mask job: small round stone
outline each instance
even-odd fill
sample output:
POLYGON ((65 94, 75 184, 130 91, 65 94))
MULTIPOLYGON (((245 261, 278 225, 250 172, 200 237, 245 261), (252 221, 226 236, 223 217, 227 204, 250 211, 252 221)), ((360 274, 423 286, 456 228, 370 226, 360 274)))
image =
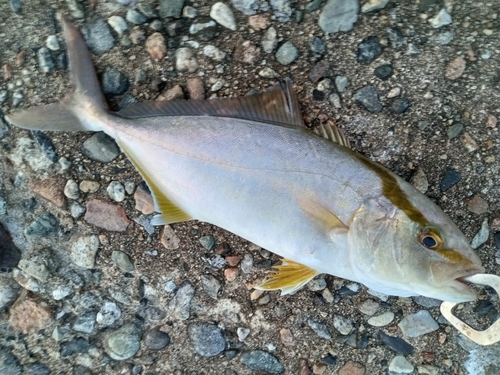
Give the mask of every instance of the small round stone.
POLYGON ((233 12, 229 7, 229 6, 222 2, 218 2, 212 6, 210 13, 210 17, 218 23, 223 26, 231 30, 236 31, 236 24, 233 12))
POLYGON ((78 199, 79 195, 79 190, 77 182, 71 179, 67 181, 67 182, 64 189, 64 193, 67 198, 74 199, 78 199))
POLYGON ((145 334, 144 339, 144 343, 149 349, 156 350, 160 350, 164 348, 170 344, 170 337, 167 332, 161 331, 158 327, 150 330, 145 334))
POLYGON ((280 374, 285 372, 285 368, 283 366, 276 357, 265 351, 259 350, 253 350, 243 354, 240 359, 241 362, 252 370, 257 371, 261 371, 266 372, 272 374, 280 374))
POLYGON ((112 252, 112 257, 111 255, 112 260, 116 265, 122 272, 131 272, 134 270, 134 266, 130 259, 128 255, 121 251, 116 250, 112 252))
POLYGON ((103 326, 109 326, 119 319, 121 315, 121 311, 119 307, 113 302, 105 302, 97 314, 96 319, 97 323, 103 326))
POLYGON ((372 318, 368 319, 368 324, 369 324, 376 327, 380 327, 385 326, 389 324, 393 321, 394 317, 394 313, 393 313, 389 311, 382 314, 378 316, 370 317, 372 318))
POLYGON ((107 188, 107 192, 109 197, 113 200, 117 202, 122 202, 125 198, 125 191, 124 187, 120 182, 116 181, 112 181, 107 188))
POLYGON ((140 348, 140 340, 139 331, 135 325, 129 323, 117 330, 107 333, 104 339, 104 347, 106 352, 112 359, 119 360, 124 360, 133 357, 137 353, 140 348))
POLYGON ((297 59, 298 55, 299 55, 298 50, 292 42, 288 41, 289 42, 285 42, 282 46, 280 46, 276 53, 276 60, 283 65, 288 65, 290 64, 297 59))
POLYGON ((131 9, 130 8, 127 12, 126 16, 126 20, 131 23, 137 25, 143 24, 147 21, 147 17, 141 13, 135 10, 131 9))
POLYGON ((213 324, 202 322, 197 322, 189 325, 188 330, 188 334, 192 345, 195 351, 202 356, 207 357, 212 357, 221 353, 225 348, 226 342, 220 328, 213 324))
POLYGON ((374 70, 374 73, 376 77, 382 80, 387 80, 392 76, 393 72, 393 68, 391 64, 385 64, 378 67, 374 70))
POLYGON ((49 35, 46 40, 46 47, 53 51, 56 51, 60 49, 60 46, 56 36, 54 35, 49 35))
POLYGON ((128 28, 127 24, 124 18, 120 16, 111 16, 108 20, 108 24, 112 27, 119 36, 123 35, 123 34, 128 28))

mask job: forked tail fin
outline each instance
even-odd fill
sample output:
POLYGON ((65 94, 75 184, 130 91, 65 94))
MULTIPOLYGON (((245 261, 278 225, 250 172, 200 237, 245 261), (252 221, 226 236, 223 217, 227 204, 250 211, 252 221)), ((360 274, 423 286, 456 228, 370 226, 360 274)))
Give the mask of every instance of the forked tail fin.
POLYGON ((88 48, 83 37, 77 28, 64 15, 60 15, 67 47, 70 76, 74 90, 66 95, 60 102, 43 106, 35 107, 7 115, 6 119, 9 123, 22 128, 53 131, 80 131, 84 130, 95 131, 103 130, 91 119, 108 110, 101 91, 88 48), (92 113, 87 121, 85 114, 92 113))

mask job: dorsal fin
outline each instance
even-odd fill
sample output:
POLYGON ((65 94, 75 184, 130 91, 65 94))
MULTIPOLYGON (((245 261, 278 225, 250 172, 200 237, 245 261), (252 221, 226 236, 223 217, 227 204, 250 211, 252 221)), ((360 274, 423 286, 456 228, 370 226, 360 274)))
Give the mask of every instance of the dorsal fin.
POLYGON ((290 79, 286 78, 285 80, 277 84, 270 89, 259 93, 243 97, 221 98, 210 100, 186 100, 164 101, 149 101, 136 103, 116 113, 122 117, 131 118, 166 116, 203 116, 226 117, 250 120, 280 125, 292 125, 305 127, 300 110, 299 104, 290 79))
POLYGON ((314 128, 313 132, 320 136, 333 142, 348 148, 351 149, 350 143, 349 141, 341 129, 340 129, 331 121, 327 121, 329 122, 325 124, 323 123, 318 126, 314 128))

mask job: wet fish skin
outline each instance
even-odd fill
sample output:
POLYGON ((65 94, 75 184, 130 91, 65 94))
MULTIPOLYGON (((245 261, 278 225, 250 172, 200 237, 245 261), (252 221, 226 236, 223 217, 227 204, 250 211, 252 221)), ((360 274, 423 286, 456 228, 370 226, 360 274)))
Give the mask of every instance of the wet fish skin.
POLYGON ((436 205, 410 185, 386 169, 323 136, 318 136, 304 126, 290 82, 286 81, 268 92, 253 97, 203 101, 159 102, 139 103, 118 113, 110 113, 104 103, 89 53, 79 32, 66 18, 62 17, 70 64, 70 76, 75 90, 58 103, 10 114, 6 118, 11 124, 30 129, 64 131, 103 131, 114 138, 151 188, 159 215, 154 221, 159 224, 196 219, 217 225, 278 254, 289 260, 275 276, 273 285, 286 292, 295 291, 317 273, 326 273, 360 282, 375 290, 401 296, 422 295, 457 302, 475 299, 475 293, 457 279, 483 270, 479 259, 460 230, 436 205), (440 243, 433 248, 423 245, 432 239, 440 243))

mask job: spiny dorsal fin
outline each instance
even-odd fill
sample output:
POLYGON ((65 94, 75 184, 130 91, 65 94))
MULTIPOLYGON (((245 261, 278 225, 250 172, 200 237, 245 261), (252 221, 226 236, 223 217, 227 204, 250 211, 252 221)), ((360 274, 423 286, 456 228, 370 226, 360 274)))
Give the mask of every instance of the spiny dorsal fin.
POLYGON ((155 206, 155 210, 161 214, 156 216, 155 216, 151 222, 152 225, 162 225, 192 220, 193 219, 165 195, 145 172, 136 161, 131 151, 121 143, 119 141, 119 146, 142 176, 147 184, 152 194, 155 206))
POLYGON ((342 130, 337 127, 332 121, 328 121, 326 124, 322 123, 313 130, 316 134, 325 138, 333 142, 348 148, 351 149, 350 143, 344 134, 342 130))
POLYGON ((255 289, 262 290, 276 290, 281 289, 281 296, 292 293, 300 289, 316 276, 319 274, 317 271, 306 266, 286 259, 282 259, 282 265, 272 267, 278 270, 268 276, 265 282, 255 287, 255 289))
POLYGON ((269 89, 260 93, 243 97, 221 98, 210 100, 186 100, 164 101, 149 101, 136 103, 116 113, 122 117, 131 118, 167 116, 207 116, 236 118, 281 125, 305 126, 301 114, 299 104, 290 79, 288 78, 269 89))

